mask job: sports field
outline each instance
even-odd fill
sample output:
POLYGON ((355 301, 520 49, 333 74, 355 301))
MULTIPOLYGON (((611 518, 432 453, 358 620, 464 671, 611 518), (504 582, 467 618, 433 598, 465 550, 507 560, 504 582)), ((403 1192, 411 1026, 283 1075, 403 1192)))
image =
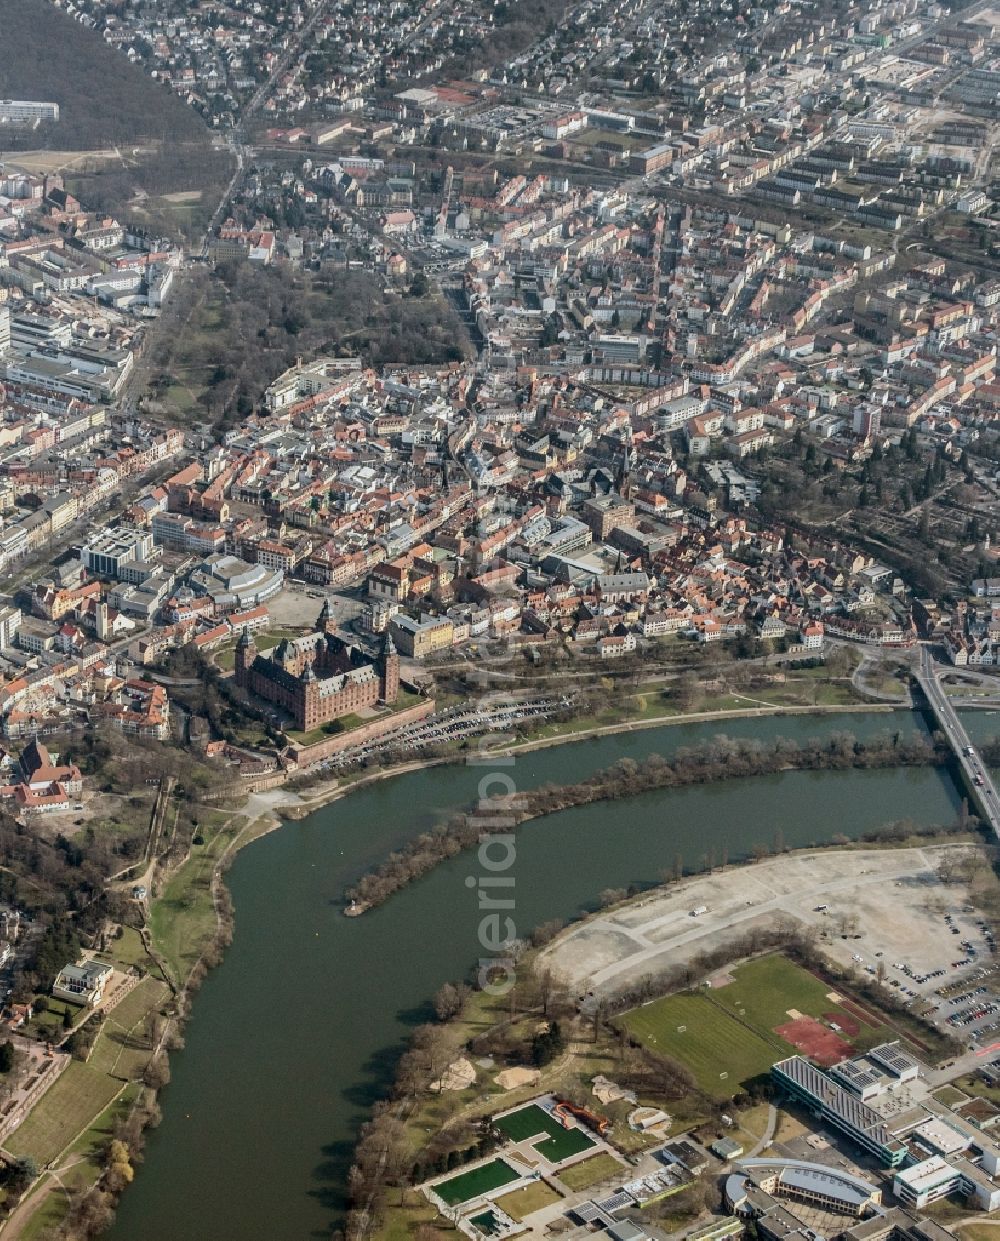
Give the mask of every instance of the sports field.
POLYGON ((519 1178, 521 1174, 503 1160, 496 1159, 488 1163, 472 1169, 433 1186, 434 1191, 449 1206, 463 1203, 485 1194, 519 1178))
POLYGON ((843 1015, 842 1028, 856 1033, 858 1022, 830 998, 831 986, 780 954, 772 954, 745 962, 731 971, 732 982, 712 989, 712 996, 716 1001, 759 1029, 772 1030, 790 1020, 790 1010, 795 1010, 805 1016, 836 1019, 838 1009, 843 1015))
POLYGON ((534 1144, 534 1149, 552 1163, 558 1163, 595 1145, 581 1128, 564 1128, 560 1122, 537 1105, 533 1104, 495 1120, 495 1127, 512 1141, 519 1142, 543 1133, 548 1135, 545 1139, 534 1144))
POLYGON ((874 1026, 851 1000, 838 997, 827 983, 778 953, 747 961, 713 980, 713 987, 671 996, 623 1015, 622 1023, 639 1042, 688 1066, 702 1090, 716 1099, 727 1098, 746 1081, 767 1071, 775 1060, 799 1051, 824 1064, 835 1063, 853 1051, 853 1038, 870 1047, 875 1039, 896 1037, 891 1028, 874 1026), (840 1028, 832 1031, 831 1022, 840 1028))
POLYGON ((775 1037, 772 1043, 743 1025, 728 1012, 716 1006, 702 993, 684 993, 665 998, 625 1014, 620 1021, 631 1035, 648 1048, 678 1061, 690 1069, 698 1085, 707 1095, 720 1100, 730 1098, 743 1082, 768 1071, 773 1063, 792 1050, 775 1037))

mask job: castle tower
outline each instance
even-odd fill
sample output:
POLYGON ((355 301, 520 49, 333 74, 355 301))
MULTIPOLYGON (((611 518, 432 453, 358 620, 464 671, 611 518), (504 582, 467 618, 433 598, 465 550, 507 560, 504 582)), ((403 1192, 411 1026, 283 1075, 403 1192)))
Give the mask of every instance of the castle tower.
POLYGON ((311 662, 307 662, 299 681, 297 697, 297 725, 300 730, 311 730, 320 722, 319 715, 319 689, 317 677, 311 662))
POLYGON ((333 634, 335 631, 335 624, 333 620, 328 599, 324 599, 324 602, 320 612, 316 623, 316 627, 319 632, 323 634, 333 634))
POLYGON ((242 630, 236 647, 235 660, 235 680, 238 687, 246 689, 249 683, 249 670, 257 656, 257 649, 250 635, 249 628, 245 626, 242 630))
POLYGON ((384 637, 379 660, 380 694, 383 702, 388 705, 394 704, 398 697, 400 682, 400 658, 391 637, 387 629, 384 637))

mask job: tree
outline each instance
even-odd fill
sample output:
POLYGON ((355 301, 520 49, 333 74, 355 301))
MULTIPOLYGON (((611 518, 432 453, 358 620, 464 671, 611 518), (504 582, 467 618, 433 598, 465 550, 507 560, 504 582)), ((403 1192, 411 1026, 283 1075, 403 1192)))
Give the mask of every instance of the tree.
POLYGON ((6 1187, 12 1196, 20 1197, 38 1177, 38 1167, 35 1159, 30 1156, 27 1156, 10 1165, 6 1180, 6 1187))
POLYGON ((12 1041, 8 1039, 0 1045, 0 1073, 7 1074, 13 1068, 15 1057, 15 1050, 12 1041))
POLYGON ((433 1003, 435 1014, 440 1022, 448 1021, 461 1014, 469 994, 469 987, 463 984, 444 983, 435 995, 433 1003))
POLYGON ((73 1028, 73 1012, 67 1003, 63 1010, 62 1023, 63 1029, 68 1030, 73 1028))

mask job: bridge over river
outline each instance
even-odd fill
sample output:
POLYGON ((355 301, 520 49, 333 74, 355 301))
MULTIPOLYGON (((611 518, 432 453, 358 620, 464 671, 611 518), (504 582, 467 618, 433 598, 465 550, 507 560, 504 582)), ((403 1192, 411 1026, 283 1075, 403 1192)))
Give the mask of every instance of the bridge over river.
POLYGON ((940 728, 954 751, 971 801, 981 819, 989 825, 996 837, 1000 840, 1000 798, 989 772, 976 751, 953 705, 938 680, 936 665, 927 647, 922 647, 916 676, 940 728))

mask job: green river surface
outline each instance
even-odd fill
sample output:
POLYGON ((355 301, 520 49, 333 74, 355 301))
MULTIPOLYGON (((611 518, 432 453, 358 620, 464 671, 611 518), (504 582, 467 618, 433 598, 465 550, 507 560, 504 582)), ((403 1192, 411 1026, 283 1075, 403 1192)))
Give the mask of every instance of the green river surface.
MULTIPOLYGON (((172 1081, 162 1094, 163 1123, 149 1135, 145 1161, 122 1200, 111 1241, 301 1241, 329 1236, 343 1221, 347 1175, 358 1126, 388 1086, 410 1027, 430 1018, 429 999, 443 982, 469 976, 479 957, 477 897, 464 881, 477 870, 475 854, 454 858, 358 920, 343 917, 344 888, 406 839, 472 799, 486 767, 458 765, 428 769, 370 785, 262 838, 240 853, 227 878, 237 910, 234 942, 195 1000, 184 1051, 171 1056, 172 1081)), ((652 881, 680 855, 694 867, 711 846, 737 860, 781 832, 788 846, 809 846, 907 817, 922 825, 953 822, 960 798, 947 772, 934 769, 787 774, 647 793, 626 801, 592 804, 525 825, 517 837, 515 921, 523 935, 548 918, 570 918, 593 907, 601 890, 652 881)), ((518 788, 578 780, 623 757, 665 754, 715 735, 806 738, 847 730, 862 738, 886 731, 926 730, 920 715, 898 712, 749 719, 665 727, 569 743, 520 755, 509 770, 518 788)), ((972 717, 977 737, 1000 731, 1000 717, 972 717)))

